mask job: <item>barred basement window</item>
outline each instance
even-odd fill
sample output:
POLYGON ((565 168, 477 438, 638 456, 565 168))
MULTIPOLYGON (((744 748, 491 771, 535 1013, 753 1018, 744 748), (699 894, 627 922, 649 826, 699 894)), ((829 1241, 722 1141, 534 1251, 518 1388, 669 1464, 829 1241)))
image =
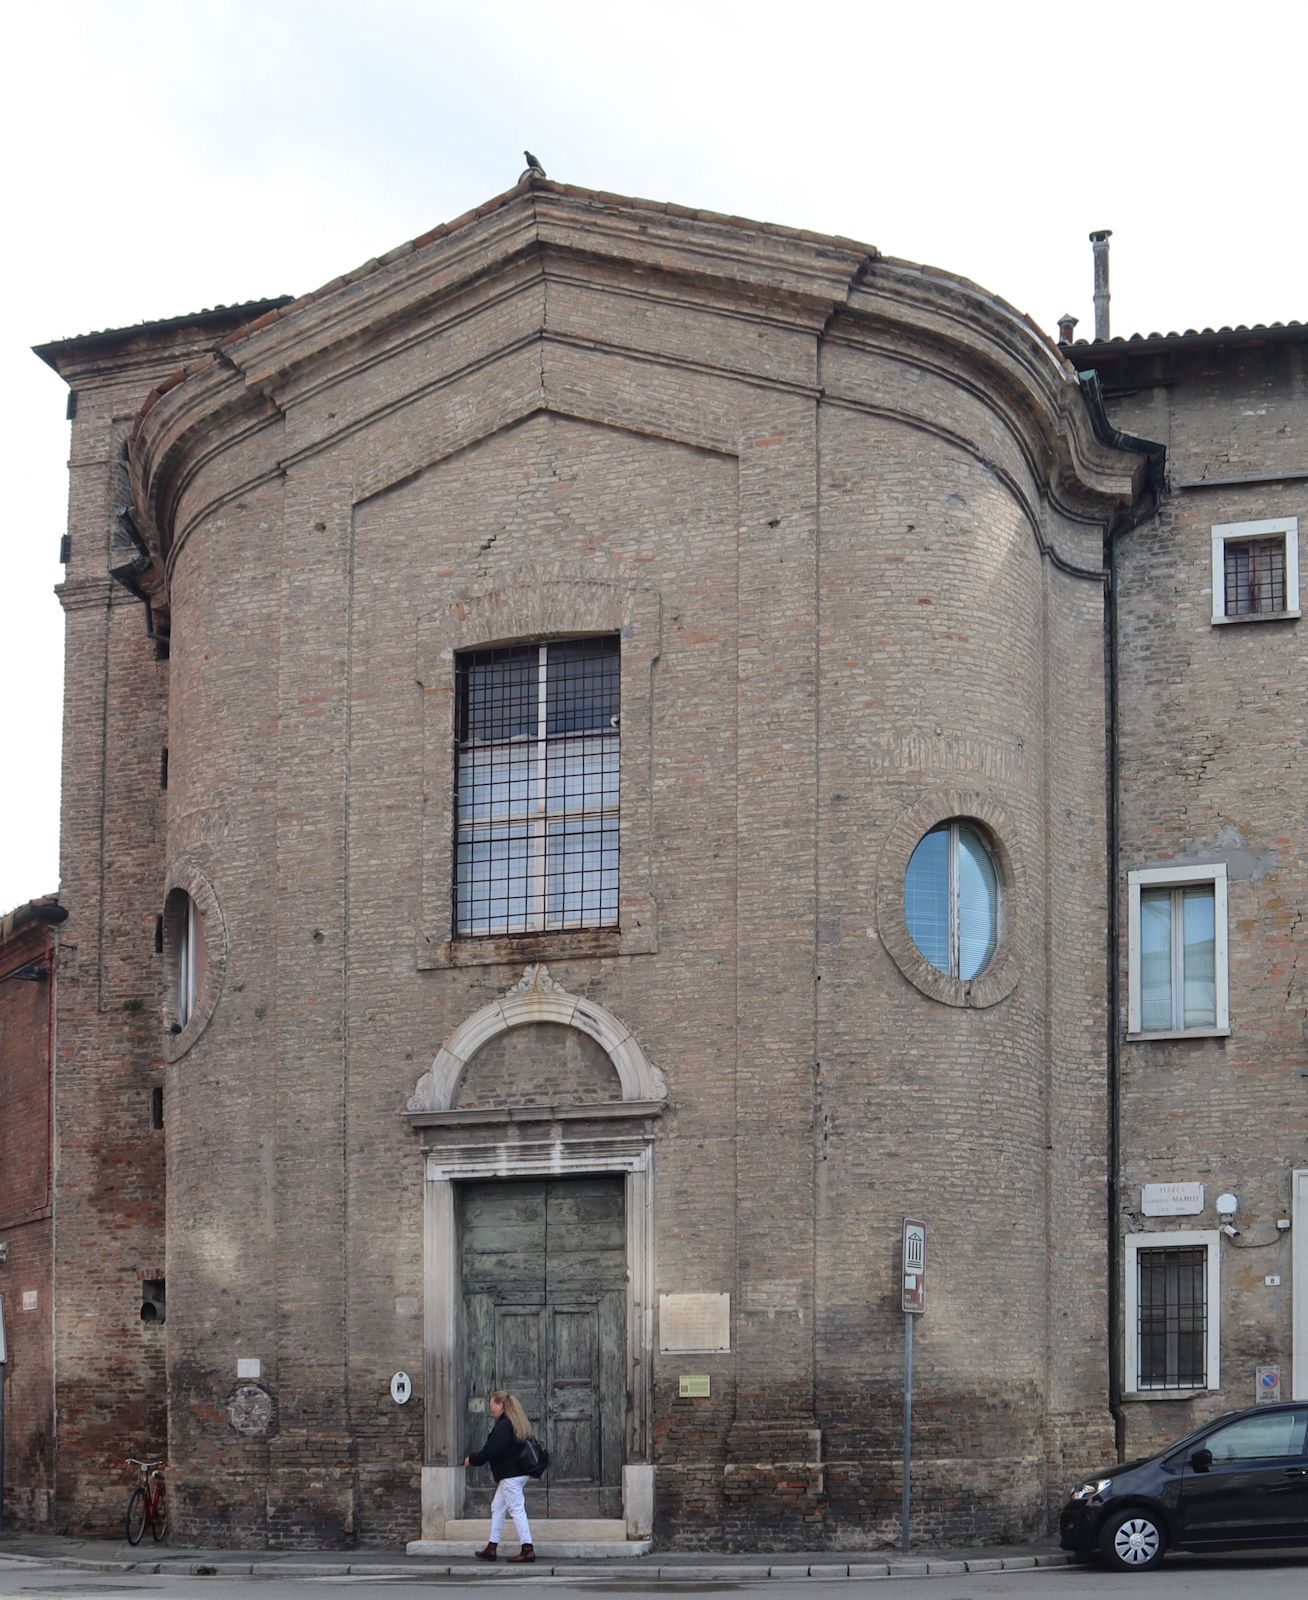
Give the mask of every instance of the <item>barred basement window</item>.
POLYGON ((1132 1393, 1220 1389, 1220 1234, 1215 1230, 1174 1230, 1126 1235, 1125 1389, 1132 1393))
POLYGON ((1223 623, 1299 616, 1297 517, 1214 525, 1212 534, 1213 622, 1223 623))
POLYGON ((1207 1334, 1207 1250, 1202 1246, 1171 1249, 1147 1249, 1138 1251, 1137 1374, 1139 1388, 1203 1388, 1207 1387, 1206 1358, 1207 1334))
POLYGON ((1285 611, 1285 552, 1283 539, 1228 542, 1225 546, 1225 615, 1230 616, 1285 611))
POLYGON ((459 938, 618 925, 620 656, 617 636, 462 653, 457 659, 454 927, 459 938))

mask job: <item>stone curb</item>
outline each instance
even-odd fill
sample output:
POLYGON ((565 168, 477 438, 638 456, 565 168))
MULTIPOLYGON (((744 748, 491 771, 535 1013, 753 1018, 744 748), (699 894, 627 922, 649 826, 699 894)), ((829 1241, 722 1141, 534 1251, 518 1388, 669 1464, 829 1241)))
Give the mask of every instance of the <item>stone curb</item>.
POLYGON ((0 1550, 0 1561, 96 1572, 137 1572, 149 1575, 190 1576, 265 1576, 283 1579, 347 1576, 496 1578, 561 1577, 591 1577, 728 1582, 757 1581, 763 1578, 824 1581, 916 1577, 939 1577, 1005 1571, 1025 1571, 1070 1564, 1070 1556, 1061 1552, 1042 1552, 1037 1555, 959 1559, 931 1557, 875 1561, 852 1560, 786 1564, 744 1561, 716 1564, 660 1563, 655 1556, 624 1564, 538 1561, 529 1567, 460 1563, 310 1563, 278 1559, 258 1561, 195 1558, 124 1560, 55 1556, 41 1557, 0 1550))

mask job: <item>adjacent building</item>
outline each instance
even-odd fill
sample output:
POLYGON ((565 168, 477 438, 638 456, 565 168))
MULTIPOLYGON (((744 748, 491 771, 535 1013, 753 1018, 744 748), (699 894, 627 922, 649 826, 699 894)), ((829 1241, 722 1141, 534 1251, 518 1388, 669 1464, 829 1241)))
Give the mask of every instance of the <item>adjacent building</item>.
POLYGON ((54 895, 29 902, 0 917, 0 1263, 0 1428, 0 1490, 5 1524, 46 1526, 51 1518, 55 1470, 53 1412, 53 1225, 54 1195, 52 1079, 55 1036, 55 993, 59 954, 58 928, 67 914, 54 895))
POLYGON ((528 173, 513 191, 299 300, 225 309, 41 347, 73 391, 61 956, 54 1523, 113 1526, 124 1442, 167 1451, 175 1529, 195 1542, 381 1544, 460 1537, 488 1496, 459 1466, 495 1385, 520 1392, 555 1454, 536 1515, 600 1520, 633 1542, 873 1546, 898 1537, 903 1345, 901 1217, 927 1224, 927 1310, 916 1326, 915 1524, 924 1539, 1030 1533, 1086 1466, 1252 1395, 1257 1366, 1308 1393, 1308 1262, 1293 1270, 1305 1177, 1304 674, 1296 537, 1307 491, 1303 327, 1063 346, 983 289, 850 241, 574 189, 528 173))

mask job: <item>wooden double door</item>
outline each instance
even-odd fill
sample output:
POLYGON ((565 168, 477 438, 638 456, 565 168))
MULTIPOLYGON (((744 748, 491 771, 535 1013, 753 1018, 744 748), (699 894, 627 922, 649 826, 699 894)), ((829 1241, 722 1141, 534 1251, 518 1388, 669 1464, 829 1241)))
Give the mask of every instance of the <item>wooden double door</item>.
MULTIPOLYGON (((530 1514, 555 1518, 613 1518, 622 1516, 622 1473, 626 1425, 627 1279, 624 1185, 621 1176, 478 1182, 462 1185, 460 1197, 465 1442, 469 1451, 481 1448, 491 1424, 486 1401, 495 1389, 509 1390, 521 1400, 535 1431, 552 1453, 547 1475, 527 1485, 530 1514)), ((465 1515, 486 1515, 494 1487, 487 1467, 469 1472, 465 1515)))

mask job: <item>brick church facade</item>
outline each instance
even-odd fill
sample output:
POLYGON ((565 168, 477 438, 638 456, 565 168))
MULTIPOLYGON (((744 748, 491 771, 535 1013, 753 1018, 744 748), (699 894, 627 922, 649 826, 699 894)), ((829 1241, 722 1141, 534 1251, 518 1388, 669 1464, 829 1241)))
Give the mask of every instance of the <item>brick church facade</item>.
POLYGON ((1304 327, 1062 346, 979 287, 852 242, 524 179, 513 191, 299 300, 220 310, 41 347, 73 394, 57 1047, 54 1526, 115 1527, 124 1454, 166 1449, 176 1535, 213 1544, 440 1544, 485 1506, 460 1464, 494 1384, 520 1391, 556 1455, 535 1507, 547 1529, 581 1519, 634 1543, 873 1547, 897 1537, 903 1343, 900 1217, 928 1225, 927 1311, 916 1326, 915 1530, 941 1541, 1035 1531, 1085 1468, 1252 1398, 1256 1366, 1308 1394, 1308 1174, 1304 971, 1305 655, 1297 592, 1297 522, 1308 507, 1304 327))

